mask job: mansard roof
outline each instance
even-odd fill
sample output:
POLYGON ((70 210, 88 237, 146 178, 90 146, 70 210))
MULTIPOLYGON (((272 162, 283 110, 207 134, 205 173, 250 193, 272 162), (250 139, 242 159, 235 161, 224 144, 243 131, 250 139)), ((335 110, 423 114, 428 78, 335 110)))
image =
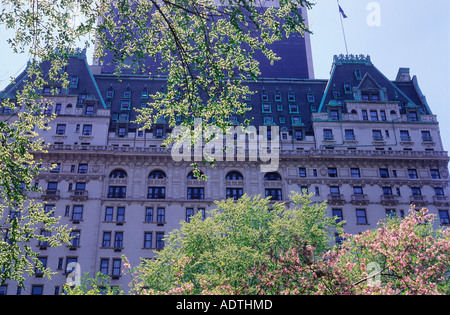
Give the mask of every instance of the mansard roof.
POLYGON ((326 106, 335 102, 334 100, 341 100, 343 105, 343 111, 346 112, 345 103, 348 101, 362 101, 356 97, 355 89, 373 89, 382 91, 385 98, 383 101, 399 102, 406 106, 419 108, 423 114, 431 114, 430 110, 423 98, 418 91, 417 85, 414 80, 406 81, 391 81, 384 76, 374 65, 369 56, 340 55, 334 57, 331 73, 323 98, 322 98, 319 111, 326 112, 327 110, 326 106))
MULTIPOLYGON (((105 105, 99 89, 93 75, 87 62, 85 50, 77 50, 69 56, 68 64, 65 69, 68 75, 69 83, 73 77, 76 84, 69 84, 66 90, 62 91, 62 95, 69 95, 78 96, 82 94, 86 94, 88 100, 93 101, 103 108, 105 105)), ((0 94, 0 98, 8 98, 15 99, 17 92, 21 90, 25 83, 24 81, 27 77, 27 72, 28 67, 16 78, 15 82, 7 86, 0 94)), ((44 74, 44 79, 48 77, 48 73, 50 69, 50 62, 46 61, 41 64, 42 70, 44 74)))
MULTIPOLYGON (((410 79, 409 75, 405 75, 406 68, 401 68, 402 76, 398 75, 395 81, 388 80, 372 63, 369 56, 342 56, 334 56, 330 80, 308 79, 263 78, 255 82, 247 82, 251 90, 258 92, 246 101, 251 109, 244 118, 252 119, 252 125, 257 126, 265 125, 270 126, 277 125, 282 130, 291 130, 295 128, 302 128, 308 133, 312 133, 311 120, 313 111, 327 112, 327 105, 335 105, 341 100, 342 111, 346 111, 345 102, 361 102, 361 91, 380 91, 385 99, 379 101, 396 102, 408 108, 418 108, 422 114, 431 114, 425 98, 419 89, 416 76, 410 79)), ((78 77, 77 84, 69 87, 64 93, 68 95, 88 94, 88 99, 98 101, 98 106, 111 108, 111 120, 110 129, 115 130, 116 118, 125 113, 128 128, 133 129, 137 127, 133 122, 136 118, 137 114, 136 108, 141 108, 143 103, 150 101, 150 96, 160 90, 165 88, 165 78, 161 77, 126 73, 119 75, 100 73, 93 75, 87 63, 85 53, 81 52, 70 57, 67 69, 69 78, 78 77), (147 90, 148 98, 143 97, 142 92, 147 90), (125 97, 126 90, 130 91, 130 95, 125 97), (128 109, 124 100, 130 104, 128 109), (112 90, 112 94, 107 91, 112 90)), ((15 92, 20 89, 26 76, 25 70, 17 79, 15 84, 9 85, 0 96, 4 98, 14 98, 15 92)), ((243 117, 237 117, 238 121, 243 121, 243 117)), ((44 69, 48 69, 48 65, 44 64, 44 69)))

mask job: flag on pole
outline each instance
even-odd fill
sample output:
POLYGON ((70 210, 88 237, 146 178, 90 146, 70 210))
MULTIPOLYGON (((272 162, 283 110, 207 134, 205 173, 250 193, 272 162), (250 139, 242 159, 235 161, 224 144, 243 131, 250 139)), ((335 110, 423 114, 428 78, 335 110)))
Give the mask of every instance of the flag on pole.
POLYGON ((347 18, 347 16, 344 12, 340 5, 339 6, 339 12, 342 14, 343 18, 347 18))

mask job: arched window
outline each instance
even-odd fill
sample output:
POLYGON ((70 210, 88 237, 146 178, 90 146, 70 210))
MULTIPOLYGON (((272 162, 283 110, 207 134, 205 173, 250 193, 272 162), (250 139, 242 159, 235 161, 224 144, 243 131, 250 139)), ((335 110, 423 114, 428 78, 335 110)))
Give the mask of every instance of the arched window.
MULTIPOLYGON (((187 179, 192 179, 197 180, 198 178, 199 177, 195 176, 193 171, 190 171, 187 176, 187 179)), ((203 172, 200 171, 200 175, 203 175, 203 172)))
POLYGON ((127 177, 127 173, 124 170, 120 169, 116 169, 111 172, 109 177, 112 178, 125 178, 127 177))
POLYGON ((269 181, 281 181, 281 177, 278 173, 274 172, 268 172, 270 173, 266 173, 264 177, 264 180, 269 181))
POLYGON ((160 170, 153 170, 149 175, 149 179, 162 179, 166 178, 166 175, 164 171, 160 170))
POLYGON ((241 173, 237 171, 232 171, 228 172, 226 176, 226 180, 243 180, 243 177, 241 173))

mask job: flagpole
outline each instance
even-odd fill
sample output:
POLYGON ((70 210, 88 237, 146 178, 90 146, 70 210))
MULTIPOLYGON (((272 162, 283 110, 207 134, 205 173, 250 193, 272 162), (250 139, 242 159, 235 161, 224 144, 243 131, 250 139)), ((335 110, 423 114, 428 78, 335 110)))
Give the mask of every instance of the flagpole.
MULTIPOLYGON (((341 24, 344 40, 347 56, 348 54, 348 50, 346 38, 343 22, 343 20, 341 12, 339 14, 340 16, 341 24)), ((340 8, 339 0, 337 0, 338 6, 340 8)))

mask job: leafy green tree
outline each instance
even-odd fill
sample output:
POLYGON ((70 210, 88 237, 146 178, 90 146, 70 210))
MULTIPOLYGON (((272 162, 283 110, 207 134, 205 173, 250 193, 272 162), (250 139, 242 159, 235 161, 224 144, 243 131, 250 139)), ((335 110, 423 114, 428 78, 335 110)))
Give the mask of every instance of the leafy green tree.
POLYGON ((25 274, 32 275, 37 269, 45 276, 49 277, 51 273, 49 269, 44 267, 38 257, 39 253, 33 250, 35 240, 53 247, 69 241, 70 230, 65 226, 60 226, 57 219, 53 213, 45 211, 41 202, 28 197, 28 193, 39 192, 39 188, 33 186, 33 180, 44 169, 39 161, 35 160, 33 154, 37 152, 45 152, 45 145, 38 135, 36 129, 45 129, 47 123, 53 118, 40 114, 44 108, 41 103, 45 100, 36 92, 43 83, 41 72, 38 66, 32 64, 27 68, 30 80, 15 97, 14 102, 6 98, 0 106, 10 109, 10 115, 5 115, 0 118, 0 155, 1 159, 0 172, 0 284, 10 279, 16 280, 19 284, 23 283, 25 274))
MULTIPOLYGON (((131 68, 138 73, 146 68, 146 61, 155 61, 160 64, 158 73, 167 79, 166 86, 151 97, 147 107, 139 110, 140 114, 136 121, 144 128, 149 128, 157 121, 163 119, 173 128, 177 123, 177 118, 181 118, 181 124, 191 130, 191 134, 180 134, 166 139, 167 146, 175 140, 183 141, 187 135, 195 144, 194 118, 201 119, 205 128, 213 124, 225 132, 230 125, 229 116, 234 115, 243 115, 249 110, 244 101, 246 95, 251 94, 246 82, 256 80, 259 74, 259 63, 253 56, 259 51, 272 62, 279 59, 269 45, 293 33, 303 34, 309 31, 298 8, 310 9, 314 3, 308 0, 297 0, 275 1, 276 5, 264 7, 265 3, 255 0, 174 0, 120 1, 106 0, 14 1, 2 0, 3 9, 0 13, 0 24, 15 31, 15 36, 8 41, 15 52, 30 52, 34 61, 55 61, 66 62, 65 52, 77 46, 95 46, 94 59, 101 64, 107 51, 111 52, 118 76, 124 67, 131 68)), ((195 173, 199 175, 198 167, 194 165, 195 173)), ((249 124, 248 120, 242 124, 249 124)))
MULTIPOLYGON (((211 211, 205 219, 198 213, 190 219, 189 223, 183 222, 180 229, 172 231, 165 240, 165 248, 158 252, 156 260, 145 261, 138 267, 131 270, 127 261, 124 265, 129 268, 133 277, 132 290, 137 293, 174 293, 189 294, 212 293, 257 294, 261 280, 251 270, 263 265, 270 271, 278 270, 281 266, 278 260, 281 254, 293 247, 306 249, 315 248, 316 254, 323 253, 330 248, 335 231, 341 231, 340 224, 326 215, 326 204, 312 204, 308 195, 293 193, 290 207, 283 203, 273 203, 258 196, 251 198, 245 195, 237 201, 229 200, 216 202, 217 208, 211 211)), ((308 260, 310 256, 306 255, 301 259, 308 260)))
POLYGON ((72 286, 68 284, 64 284, 64 291, 63 295, 123 295, 123 291, 120 290, 120 288, 111 286, 110 283, 110 277, 99 272, 92 278, 89 275, 89 273, 85 273, 81 280, 80 285, 72 286))

